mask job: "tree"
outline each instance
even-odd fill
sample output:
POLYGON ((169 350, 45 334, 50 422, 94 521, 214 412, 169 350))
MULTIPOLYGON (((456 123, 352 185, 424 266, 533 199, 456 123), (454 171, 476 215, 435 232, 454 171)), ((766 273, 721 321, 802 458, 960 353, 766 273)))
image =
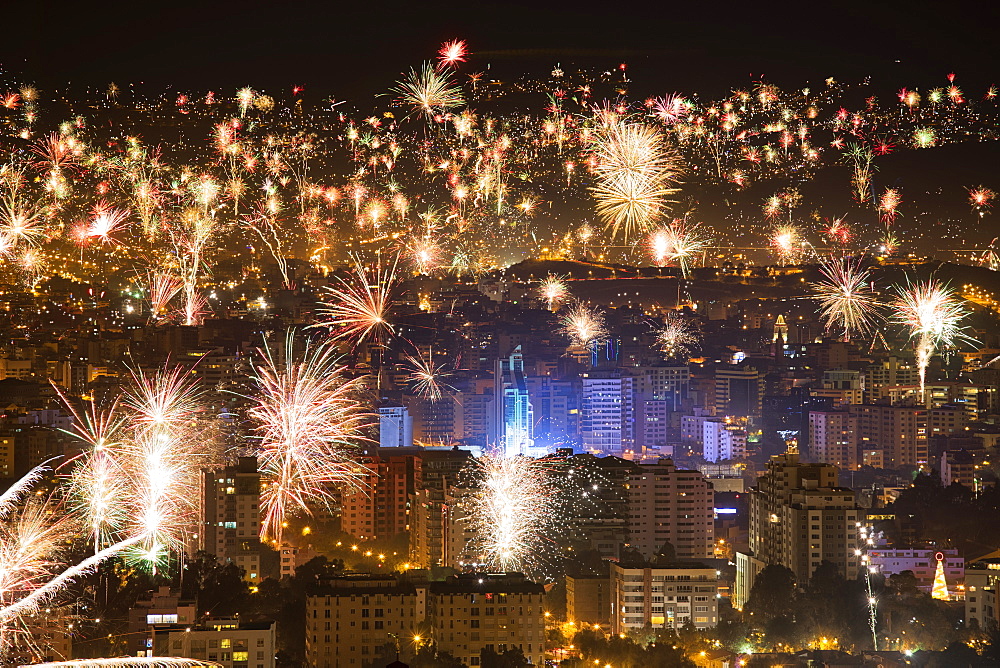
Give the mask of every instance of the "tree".
POLYGON ((413 657, 408 662, 410 668, 467 668, 465 664, 451 653, 446 651, 438 651, 436 647, 433 643, 427 643, 422 645, 413 657))
POLYGON ((518 648, 512 647, 498 653, 490 647, 485 647, 480 651, 481 668, 526 668, 531 665, 525 657, 522 651, 518 648))
POLYGON ((790 569, 779 565, 769 565, 762 570, 755 579, 745 609, 753 624, 763 626, 773 618, 785 616, 791 617, 794 612, 793 605, 796 593, 795 575, 790 569))

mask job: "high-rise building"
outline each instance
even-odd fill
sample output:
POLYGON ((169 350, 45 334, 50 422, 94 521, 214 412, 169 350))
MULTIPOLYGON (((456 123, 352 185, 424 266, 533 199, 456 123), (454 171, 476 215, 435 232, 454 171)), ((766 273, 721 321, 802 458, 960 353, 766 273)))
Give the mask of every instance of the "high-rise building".
POLYGON ((357 488, 342 492, 340 516, 341 530, 359 539, 389 539, 409 530, 411 496, 415 494, 421 479, 421 460, 412 454, 402 453, 396 448, 386 448, 363 459, 369 470, 357 488))
POLYGON ((579 444, 580 409, 580 390, 578 380, 561 380, 548 375, 541 376, 527 376, 526 381, 534 418, 533 438, 537 445, 549 448, 573 446, 579 444))
POLYGON ((200 533, 200 549, 215 556, 221 561, 231 561, 243 569, 247 580, 257 582, 264 578, 261 572, 261 559, 262 547, 259 541, 261 480, 255 457, 239 457, 237 464, 204 473, 203 500, 203 525, 200 533))
POLYGON ((888 388, 903 385, 910 386, 919 384, 919 375, 918 370, 911 360, 905 360, 894 355, 891 355, 876 362, 868 367, 865 371, 865 393, 867 402, 873 403, 888 396, 888 388))
POLYGON ((597 370, 582 374, 582 388, 581 443, 584 450, 596 454, 609 454, 620 455, 630 448, 634 440, 634 432, 633 377, 623 376, 619 370, 597 370))
POLYGON ((529 454, 533 445, 533 413, 525 376, 523 356, 519 344, 509 356, 498 360, 495 373, 495 408, 497 412, 498 445, 508 457, 522 454, 529 454))
POLYGON ((681 410, 689 396, 690 374, 690 369, 686 366, 660 366, 635 368, 632 372, 636 379, 636 392, 638 396, 665 401, 672 413, 681 410))
POLYGON ((661 629, 680 629, 690 624, 701 631, 718 625, 719 575, 716 569, 697 562, 651 563, 625 563, 611 563, 611 634, 622 634, 649 627, 654 631, 661 629))
POLYGON ((402 405, 383 405, 378 408, 379 420, 379 447, 410 447, 413 443, 413 420, 407 408, 402 405))
POLYGON ((850 413, 857 418, 857 434, 861 450, 878 449, 882 450, 884 467, 897 468, 928 463, 927 422, 927 411, 919 407, 864 404, 850 406, 850 413))
POLYGON ((713 489, 699 471, 678 470, 671 459, 661 459, 655 464, 645 464, 637 466, 629 472, 628 487, 629 514, 628 525, 628 544, 647 558, 659 553, 666 542, 672 545, 678 558, 687 559, 711 558, 713 553, 714 524, 713 489))
POLYGON ((759 478, 757 487, 751 490, 749 553, 737 553, 737 581, 733 599, 735 607, 740 608, 745 604, 756 575, 766 566, 776 564, 789 568, 800 582, 806 582, 824 560, 833 563, 845 578, 852 579, 856 576, 859 560, 855 553, 858 541, 856 524, 860 515, 852 490, 837 486, 839 470, 836 466, 823 463, 800 463, 798 453, 786 453, 772 457, 768 464, 768 472, 759 478))
POLYGON ((450 577, 447 581, 430 583, 427 598, 427 617, 432 629, 431 633, 439 651, 449 652, 468 666, 479 666, 482 649, 489 648, 500 653, 512 648, 518 648, 533 666, 544 666, 545 621, 544 614, 544 587, 528 580, 519 574, 494 574, 474 573, 450 577))
POLYGON ((747 434, 744 426, 721 418, 708 418, 703 423, 703 433, 702 437, 703 457, 706 461, 711 462, 739 459, 746 457, 747 439, 747 434))
POLYGON ((715 367, 715 410, 717 416, 742 416, 757 417, 761 416, 762 400, 765 388, 763 375, 755 368, 751 366, 724 365, 715 367))
POLYGON ((864 402, 865 392, 864 375, 859 371, 847 369, 831 369, 824 371, 820 386, 811 390, 812 396, 831 398, 833 405, 841 405, 860 404, 864 402))
POLYGON ((447 501, 453 488, 458 485, 461 471, 467 466, 471 454, 468 450, 452 449, 448 450, 423 450, 418 452, 421 462, 421 484, 417 487, 411 501, 410 548, 411 560, 423 568, 450 565, 446 560, 446 536, 448 528, 449 506, 447 501))
POLYGON ((809 411, 809 449, 812 459, 832 464, 841 468, 857 468, 861 461, 857 428, 857 417, 846 410, 840 411, 809 411))
MULTIPOLYGON (((362 668, 366 665, 373 665, 381 649, 386 646, 395 646, 398 641, 400 649, 412 648, 412 639, 418 624, 424 620, 426 604, 426 590, 405 579, 390 575, 353 574, 323 580, 306 596, 306 664, 315 668, 362 668)), ((392 658, 388 658, 378 665, 386 665, 392 658)))

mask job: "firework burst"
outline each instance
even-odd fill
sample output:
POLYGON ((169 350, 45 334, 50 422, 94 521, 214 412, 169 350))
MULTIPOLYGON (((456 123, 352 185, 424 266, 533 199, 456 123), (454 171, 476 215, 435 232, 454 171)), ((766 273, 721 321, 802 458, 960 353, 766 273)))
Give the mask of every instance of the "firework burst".
POLYGON ((283 343, 283 353, 277 357, 267 346, 261 352, 261 358, 255 369, 257 393, 249 414, 256 423, 259 442, 256 449, 261 473, 266 482, 261 493, 261 538, 280 542, 287 517, 297 513, 309 515, 316 506, 331 506, 339 491, 360 489, 369 471, 354 460, 355 449, 368 440, 362 435, 371 423, 370 416, 360 408, 357 398, 361 390, 360 379, 347 380, 332 345, 307 342, 297 351, 295 333, 289 332, 283 343))
POLYGON ((321 310, 322 321, 312 326, 331 328, 336 339, 352 341, 355 347, 366 341, 379 343, 394 335, 394 328, 388 320, 388 313, 397 284, 396 272, 397 261, 385 270, 378 266, 373 269, 368 268, 357 259, 354 268, 346 277, 336 276, 336 285, 328 287, 327 298, 321 310))
POLYGON ((920 391, 923 398, 926 379, 926 371, 931 358, 939 347, 952 346, 960 342, 973 342, 964 332, 962 322, 968 314, 962 302, 948 285, 933 279, 924 282, 897 286, 898 297, 893 304, 895 321, 909 328, 911 339, 915 340, 916 361, 920 378, 920 391))
POLYGON ((782 265, 795 264, 800 261, 803 251, 804 241, 801 235, 800 229, 794 225, 786 224, 778 227, 774 230, 771 239, 771 245, 778 258, 782 265))
POLYGON ((564 278, 560 276, 549 274, 540 284, 537 291, 538 296, 546 302, 547 308, 551 311, 555 309, 569 297, 569 290, 564 278))
POLYGON ((870 286, 870 272, 861 268, 860 264, 849 259, 831 260, 823 264, 820 270, 824 280, 812 285, 814 296, 820 303, 819 312, 827 331, 837 330, 842 332, 845 341, 850 339, 852 334, 865 335, 871 332, 873 327, 879 318, 879 305, 876 295, 870 286))
POLYGON ((576 302, 568 308, 562 317, 560 331, 569 338, 572 344, 584 348, 597 343, 608 336, 603 315, 583 302, 576 302))
POLYGON ((684 221, 676 220, 669 225, 655 232, 650 239, 649 248, 655 262, 659 265, 666 265, 672 263, 676 263, 685 278, 689 277, 692 263, 699 255, 707 251, 712 241, 703 234, 699 225, 687 225, 684 221))
POLYGON ((559 490, 552 461, 521 456, 507 457, 493 453, 474 460, 474 473, 477 483, 468 517, 471 526, 473 538, 467 549, 490 570, 534 572, 544 567, 545 555, 551 551, 554 536, 560 531, 558 507, 559 490))
POLYGON ((450 75, 435 68, 429 63, 424 63, 420 70, 411 69, 410 73, 390 92, 397 93, 399 102, 422 114, 430 121, 437 114, 461 106, 465 101, 461 89, 452 82, 450 75))
POLYGON ((466 62, 469 53, 465 40, 451 40, 443 44, 438 51, 438 69, 446 67, 453 67, 459 63, 466 62))
POLYGON ((597 184, 590 189, 596 201, 596 211, 611 231, 612 238, 623 237, 626 242, 636 233, 643 233, 663 210, 670 196, 678 190, 671 185, 677 181, 680 171, 677 155, 668 148, 663 134, 658 128, 642 123, 630 123, 606 112, 603 116, 604 123, 592 136, 592 150, 597 184))
POLYGON ((405 361, 411 373, 406 377, 406 382, 415 394, 433 403, 437 402, 444 398, 444 391, 454 389, 443 380, 449 375, 445 370, 445 364, 435 364, 433 360, 433 352, 425 357, 421 354, 414 356, 406 356, 405 361))
POLYGON ((681 358, 689 354, 697 346, 699 339, 696 331, 692 326, 689 320, 677 312, 669 312, 664 320, 664 325, 657 333, 657 342, 666 360, 681 358))

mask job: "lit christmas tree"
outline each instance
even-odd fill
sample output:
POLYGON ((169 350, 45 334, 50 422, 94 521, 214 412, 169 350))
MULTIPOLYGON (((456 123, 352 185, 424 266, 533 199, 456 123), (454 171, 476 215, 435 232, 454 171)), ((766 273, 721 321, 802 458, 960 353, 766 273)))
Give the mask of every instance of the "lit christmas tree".
POLYGON ((935 556, 937 562, 935 575, 931 593, 933 598, 941 600, 949 600, 950 597, 944 572, 944 557, 943 553, 939 552, 935 556))

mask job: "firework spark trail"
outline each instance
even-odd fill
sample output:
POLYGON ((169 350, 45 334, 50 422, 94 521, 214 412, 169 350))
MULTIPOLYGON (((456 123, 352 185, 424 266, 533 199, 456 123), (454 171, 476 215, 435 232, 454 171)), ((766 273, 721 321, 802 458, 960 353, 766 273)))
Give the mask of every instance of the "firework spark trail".
MULTIPOLYGON (((140 534, 123 540, 100 551, 59 574, 17 601, 0 609, 0 624, 7 624, 17 618, 21 618, 36 613, 44 603, 50 600, 76 579, 86 574, 106 560, 120 554, 147 538, 140 534)), ((58 533, 60 539, 64 541, 72 536, 72 532, 52 530, 52 533, 58 533)))
POLYGON ((294 513, 311 514, 313 506, 332 504, 338 491, 361 488, 369 471, 353 459, 356 448, 367 441, 363 434, 372 419, 360 407, 357 396, 361 389, 361 379, 346 380, 332 344, 306 342, 300 354, 296 350, 296 340, 293 331, 285 337, 283 354, 277 358, 268 347, 261 351, 261 360, 254 370, 258 390, 255 403, 248 413, 256 423, 259 441, 257 448, 259 468, 266 481, 261 494, 261 538, 280 542, 286 519, 294 513))
POLYGON ((396 272, 397 266, 396 261, 387 270, 379 267, 370 270, 356 258, 354 270, 346 277, 335 276, 336 285, 327 288, 328 294, 320 313, 323 320, 311 326, 330 328, 336 340, 352 340, 354 348, 367 341, 381 343, 394 334, 394 328, 387 318, 397 284, 396 272))
POLYGON ((678 312, 669 312, 664 320, 664 324, 657 334, 657 342, 666 360, 681 358, 690 353, 699 342, 698 336, 688 320, 678 312))
POLYGON ((40 480, 50 468, 48 465, 48 461, 33 468, 24 476, 13 484, 2 494, 0 494, 0 518, 3 518, 11 512, 22 497, 29 492, 31 487, 40 480))
POLYGON ((552 311, 567 299, 570 293, 564 277, 550 274, 540 284, 537 293, 541 299, 545 300, 548 310, 552 311))
POLYGON ((205 257, 213 239, 217 224, 215 218, 197 209, 188 209, 182 213, 179 221, 168 229, 174 250, 174 256, 179 266, 185 302, 182 312, 184 317, 183 325, 199 325, 207 302, 198 291, 198 283, 205 261, 205 257))
POLYGON ((0 525, 0 656, 11 637, 22 625, 23 614, 33 614, 49 595, 62 588, 62 581, 53 583, 62 566, 62 557, 77 527, 76 517, 69 513, 62 513, 58 503, 51 498, 30 497, 14 512, 10 513, 0 525))
POLYGON ((898 297, 893 303, 895 321, 909 327, 911 339, 916 339, 916 361, 919 373, 921 398, 925 396, 926 370, 935 351, 942 346, 951 346, 961 342, 974 342, 972 338, 966 335, 961 323, 968 314, 961 301, 949 286, 933 279, 923 282, 897 286, 898 297))
POLYGON ((544 558, 560 528, 557 509, 558 488, 551 461, 544 459, 534 459, 522 456, 506 457, 496 452, 479 457, 473 464, 478 483, 468 517, 474 536, 468 549, 491 570, 532 572, 543 566, 544 558))
POLYGON ((861 268, 860 264, 848 258, 831 260, 821 265, 820 271, 825 280, 813 284, 814 296, 819 302, 819 312, 827 331, 838 330, 843 332, 844 341, 849 341, 852 334, 863 336, 870 333, 879 318, 879 303, 873 290, 869 287, 870 279, 870 272, 861 268))
POLYGON ((607 337, 607 332, 603 315, 598 311, 581 302, 577 302, 565 310, 561 320, 560 331, 569 338, 572 344, 585 348, 607 337))
POLYGON ((156 322, 164 318, 169 311, 169 304, 180 292, 184 282, 175 275, 163 271, 147 274, 147 290, 150 309, 150 322, 156 322))
POLYGON ((411 373, 407 376, 406 381, 417 395, 433 403, 437 402, 444 398, 444 391, 455 389, 443 381, 449 375, 445 371, 445 365, 433 363, 433 351, 426 358, 420 353, 414 356, 409 355, 405 357, 406 364, 410 367, 411 373))

